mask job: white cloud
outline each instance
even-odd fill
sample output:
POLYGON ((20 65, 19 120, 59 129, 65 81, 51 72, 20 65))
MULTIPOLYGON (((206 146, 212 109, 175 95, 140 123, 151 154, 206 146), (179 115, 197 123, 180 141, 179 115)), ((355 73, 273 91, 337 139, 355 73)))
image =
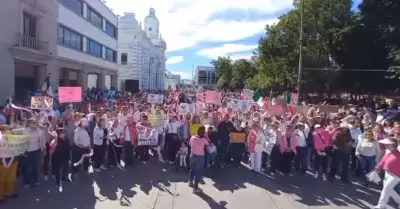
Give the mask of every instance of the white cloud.
POLYGON ((201 42, 227 42, 239 40, 264 32, 265 25, 276 22, 278 18, 267 18, 257 21, 252 20, 230 21, 215 20, 209 21, 210 16, 218 12, 222 12, 228 9, 239 9, 245 11, 255 11, 262 14, 272 14, 283 9, 292 7, 292 0, 248 0, 244 2, 241 0, 155 0, 139 1, 117 0, 108 0, 107 5, 112 8, 114 12, 121 15, 125 12, 134 12, 138 20, 142 22, 147 15, 150 7, 155 8, 157 16, 160 22, 160 30, 167 43, 168 51, 174 51, 187 48, 192 47, 201 42))
POLYGON ((254 55, 250 53, 246 54, 236 54, 230 55, 230 58, 233 60, 245 59, 249 59, 254 55))
POLYGON ((234 44, 224 44, 224 45, 217 47, 209 48, 205 48, 198 51, 197 54, 206 57, 213 59, 217 58, 219 56, 231 56, 232 59, 239 59, 244 58, 246 59, 251 57, 252 55, 252 51, 256 49, 257 45, 234 44), (242 52, 247 52, 245 53, 242 52))
POLYGON ((190 72, 186 72, 180 71, 168 70, 173 74, 177 74, 181 76, 181 79, 192 79, 192 73, 190 72))
POLYGON ((184 57, 182 56, 172 56, 174 57, 169 57, 167 60, 166 64, 176 64, 180 63, 184 61, 184 57))

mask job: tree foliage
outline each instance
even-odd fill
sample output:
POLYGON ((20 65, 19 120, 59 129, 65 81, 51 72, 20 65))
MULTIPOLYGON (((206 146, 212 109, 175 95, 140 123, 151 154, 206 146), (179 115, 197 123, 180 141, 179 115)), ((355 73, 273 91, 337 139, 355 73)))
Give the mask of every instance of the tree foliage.
POLYGON ((216 69, 219 80, 218 85, 223 88, 241 88, 246 87, 254 89, 268 89, 272 88, 277 90, 296 91, 299 68, 299 40, 301 17, 301 12, 304 8, 303 18, 302 65, 301 84, 304 92, 340 92, 344 91, 357 93, 368 92, 380 92, 392 90, 400 85, 400 2, 396 0, 364 0, 355 11, 351 0, 294 0, 293 4, 294 8, 279 17, 279 21, 272 25, 267 25, 265 29, 265 36, 260 39, 258 44, 257 53, 251 60, 233 60, 228 57, 221 57, 211 62, 216 69))

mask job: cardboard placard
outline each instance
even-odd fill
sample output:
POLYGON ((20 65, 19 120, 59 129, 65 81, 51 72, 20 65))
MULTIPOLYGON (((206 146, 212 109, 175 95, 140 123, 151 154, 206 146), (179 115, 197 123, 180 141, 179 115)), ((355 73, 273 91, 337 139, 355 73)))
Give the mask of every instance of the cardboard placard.
POLYGON ((245 143, 246 139, 246 133, 238 133, 234 132, 230 134, 230 143, 245 143))
POLYGON ((31 109, 52 109, 53 107, 53 98, 45 96, 34 96, 32 97, 31 98, 31 109))

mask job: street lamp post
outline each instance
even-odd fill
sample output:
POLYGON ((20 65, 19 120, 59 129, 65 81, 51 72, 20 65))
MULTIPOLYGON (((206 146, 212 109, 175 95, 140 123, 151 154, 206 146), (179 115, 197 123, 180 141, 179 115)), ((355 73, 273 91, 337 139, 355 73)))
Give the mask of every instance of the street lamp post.
POLYGON ((150 83, 151 79, 150 81, 151 73, 151 65, 153 64, 154 60, 154 58, 152 57, 150 57, 149 64, 149 69, 148 80, 149 78, 148 83, 148 89, 150 89, 150 83))
POLYGON ((300 26, 299 45, 299 59, 298 70, 297 89, 298 93, 297 100, 298 105, 302 104, 301 103, 302 87, 301 81, 302 77, 303 59, 302 53, 303 49, 303 28, 304 10, 304 0, 301 0, 301 10, 300 17, 301 17, 300 22, 300 26))

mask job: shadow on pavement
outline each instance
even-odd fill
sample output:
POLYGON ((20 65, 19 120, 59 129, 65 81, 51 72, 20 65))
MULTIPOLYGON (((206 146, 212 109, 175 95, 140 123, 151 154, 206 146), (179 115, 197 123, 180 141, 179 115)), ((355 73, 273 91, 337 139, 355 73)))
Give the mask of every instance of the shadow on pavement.
MULTIPOLYGON (((41 187, 29 189, 20 189, 20 197, 15 200, 10 200, 0 207, 4 209, 87 209, 112 208, 112 204, 127 207, 134 207, 132 200, 139 195, 151 196, 152 191, 157 190, 173 197, 177 196, 176 191, 171 187, 171 183, 187 182, 188 178, 186 170, 177 171, 176 167, 160 163, 152 158, 151 162, 138 164, 124 171, 115 168, 89 176, 83 176, 76 181, 64 186, 64 192, 60 194, 53 180, 44 183, 41 187), (98 205, 103 203, 105 205, 100 207, 98 205)), ((370 208, 377 200, 380 192, 357 185, 350 186, 342 185, 338 182, 328 182, 316 179, 309 175, 282 176, 278 174, 271 176, 252 172, 243 166, 239 168, 208 168, 204 170, 205 178, 210 178, 215 188, 219 191, 228 191, 233 192, 242 189, 246 189, 249 184, 261 188, 270 196, 285 197, 296 209, 303 205, 311 207, 316 206, 346 206, 358 208, 370 208)), ((213 209, 226 209, 227 201, 216 201, 205 193, 197 195, 206 202, 213 209)))

